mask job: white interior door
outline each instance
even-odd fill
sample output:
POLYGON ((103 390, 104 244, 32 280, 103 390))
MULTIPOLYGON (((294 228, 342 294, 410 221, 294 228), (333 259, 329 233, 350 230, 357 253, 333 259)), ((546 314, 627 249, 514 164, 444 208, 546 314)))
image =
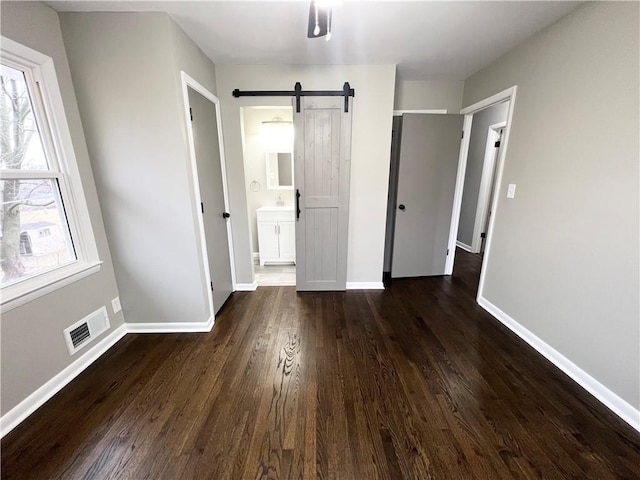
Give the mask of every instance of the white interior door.
POLYGON ((220 152, 215 104, 191 88, 188 88, 188 97, 192 115, 192 127, 200 193, 206 246, 213 297, 214 313, 218 312, 233 291, 228 234, 228 217, 225 217, 225 206, 220 152))
POLYGON ((457 165, 460 151, 463 116, 456 115, 404 114, 401 131, 396 220, 394 236, 391 274, 392 278, 443 275, 445 271, 445 264, 448 253, 448 240, 453 207, 457 165))
POLYGON ((351 131, 351 119, 352 101, 348 112, 344 112, 344 97, 301 97, 301 112, 294 112, 295 140, 295 185, 297 198, 296 251, 296 286, 298 291, 346 290, 347 244, 350 170, 351 131))

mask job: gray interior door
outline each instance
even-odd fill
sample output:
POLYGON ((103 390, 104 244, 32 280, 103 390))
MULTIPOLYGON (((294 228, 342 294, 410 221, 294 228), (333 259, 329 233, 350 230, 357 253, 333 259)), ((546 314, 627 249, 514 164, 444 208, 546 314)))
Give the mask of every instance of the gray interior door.
POLYGON ((215 104, 194 90, 189 87, 188 91, 189 103, 192 114, 192 126, 201 199, 203 220, 206 242, 206 248, 212 285, 213 295, 214 313, 218 312, 232 292, 233 288, 229 251, 228 232, 228 219, 223 216, 225 209, 217 123, 215 104))
POLYGON ((402 124, 398 181, 397 205, 391 273, 392 278, 443 275, 445 270, 458 160, 460 148, 463 119, 461 115, 404 114, 402 124))
POLYGON ((294 175, 298 209, 296 228, 296 286, 299 291, 346 290, 347 246, 350 168, 351 134, 351 119, 352 101, 348 113, 344 112, 344 97, 302 97, 300 113, 296 113, 294 109, 295 143, 294 149, 295 161, 294 175))

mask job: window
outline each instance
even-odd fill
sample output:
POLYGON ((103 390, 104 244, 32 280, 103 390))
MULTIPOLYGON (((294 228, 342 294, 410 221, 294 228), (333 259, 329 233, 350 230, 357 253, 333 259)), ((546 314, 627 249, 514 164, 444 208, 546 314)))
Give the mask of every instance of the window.
POLYGON ((3 311, 96 271, 100 266, 74 154, 52 59, 2 36, 0 63, 0 281, 3 311))

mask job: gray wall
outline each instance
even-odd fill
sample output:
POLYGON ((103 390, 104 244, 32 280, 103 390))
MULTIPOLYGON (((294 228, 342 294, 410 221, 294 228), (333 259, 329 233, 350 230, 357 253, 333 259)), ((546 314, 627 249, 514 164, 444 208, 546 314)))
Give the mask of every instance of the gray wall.
POLYGON ((112 247, 116 274, 128 323, 160 322, 205 322, 208 318, 208 305, 196 223, 197 214, 192 203, 193 183, 189 169, 188 148, 180 78, 181 68, 215 94, 215 67, 165 13, 62 13, 60 17, 65 42, 104 214, 106 227, 112 247))
POLYGON ((413 81, 400 80, 396 82, 394 105, 394 110, 416 110, 445 109, 450 113, 458 113, 462 107, 462 101, 464 82, 451 80, 435 80, 413 81))
MULTIPOLYGON (((204 86, 215 95, 216 89, 215 66, 209 58, 202 51, 170 17, 165 16, 170 33, 172 70, 176 83, 175 92, 178 97, 178 103, 182 106, 182 92, 180 71, 184 71, 204 86)), ((183 127, 187 127, 182 114, 182 110, 180 107, 179 112, 180 123, 183 127)), ((186 142, 186 128, 183 128, 185 135, 185 144, 186 142)))
POLYGON ((257 219, 256 210, 260 207, 266 205, 275 205, 280 195, 286 205, 293 205, 294 197, 293 189, 287 190, 267 190, 265 150, 260 135, 260 129, 262 121, 269 121, 278 116, 284 120, 292 121, 292 109, 258 108, 243 108, 243 154, 246 178, 247 204, 252 241, 251 246, 253 254, 259 252, 257 232, 257 219), (260 183, 260 190, 255 193, 248 187, 254 180, 260 183))
POLYGON ((59 24, 57 13, 42 3, 30 2, 2 2, 1 29, 3 35, 53 58, 74 148, 96 240, 100 259, 104 262, 99 272, 2 314, 1 329, 1 409, 2 416, 82 355, 70 356, 63 337, 63 329, 106 304, 112 328, 104 336, 123 324, 123 313, 113 314, 110 303, 118 294, 113 268, 81 122, 59 24))
POLYGON ((465 107, 513 85, 518 85, 517 97, 486 276, 484 297, 636 408, 640 408, 639 218, 639 146, 640 142, 639 99, 639 4, 635 2, 595 2, 586 4, 465 81, 464 102, 465 107), (504 198, 508 183, 518 184, 515 200, 504 198))
POLYGON ((314 90, 339 89, 347 80, 357 92, 353 103, 350 208, 347 271, 347 282, 381 282, 383 264, 393 102, 395 83, 395 65, 287 66, 242 66, 218 65, 216 69, 223 124, 229 184, 237 279, 238 283, 253 283, 253 272, 247 203, 245 191, 246 180, 242 160, 241 107, 261 105, 268 106, 291 106, 291 98, 285 97, 254 98, 250 97, 232 98, 232 89, 251 90, 291 90, 296 81, 300 81, 304 89, 314 90))
POLYGON ((471 247, 472 245, 480 185, 483 168, 487 137, 490 126, 506 120, 508 111, 508 101, 488 108, 474 115, 473 117, 463 192, 460 215, 460 219, 457 240, 471 247))

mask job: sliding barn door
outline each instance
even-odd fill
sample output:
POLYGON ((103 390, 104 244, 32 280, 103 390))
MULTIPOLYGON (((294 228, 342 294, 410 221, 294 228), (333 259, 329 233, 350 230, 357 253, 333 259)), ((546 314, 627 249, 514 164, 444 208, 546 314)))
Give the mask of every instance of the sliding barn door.
POLYGON ((443 275, 448 251, 448 240, 451 222, 458 160, 460 150, 463 115, 454 115, 404 114, 402 123, 395 228, 391 274, 392 278, 443 275))
POLYGON ((295 184, 297 200, 296 247, 296 285, 298 291, 346 290, 347 245, 350 169, 351 131, 351 112, 344 112, 344 97, 302 97, 300 112, 296 114, 294 106, 295 144, 295 184))

